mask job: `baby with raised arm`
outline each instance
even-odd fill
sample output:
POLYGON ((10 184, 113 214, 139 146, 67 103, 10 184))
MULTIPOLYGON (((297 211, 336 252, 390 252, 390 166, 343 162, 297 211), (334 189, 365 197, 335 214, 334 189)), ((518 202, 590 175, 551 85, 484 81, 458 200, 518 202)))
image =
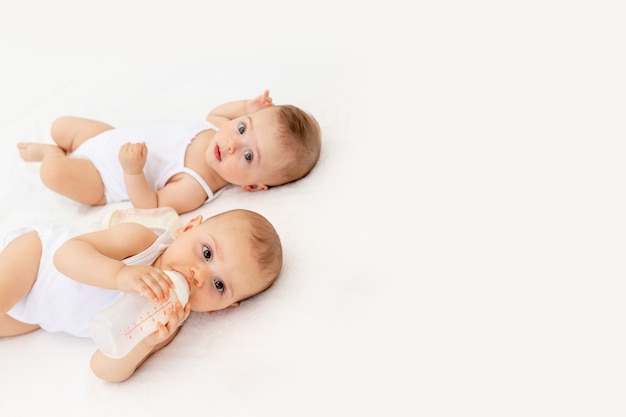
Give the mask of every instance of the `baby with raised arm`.
POLYGON ((293 105, 274 105, 268 90, 253 99, 228 102, 213 109, 204 120, 189 122, 164 122, 116 128, 99 121, 65 115, 53 121, 50 134, 56 145, 34 142, 21 142, 17 144, 22 160, 41 163, 40 174, 43 183, 50 189, 82 204, 97 205, 129 200, 135 208, 172 207, 180 214, 192 211, 212 199, 229 184, 240 186, 244 191, 260 191, 301 179, 311 171, 318 161, 321 148, 321 133, 319 125, 313 116, 293 105))

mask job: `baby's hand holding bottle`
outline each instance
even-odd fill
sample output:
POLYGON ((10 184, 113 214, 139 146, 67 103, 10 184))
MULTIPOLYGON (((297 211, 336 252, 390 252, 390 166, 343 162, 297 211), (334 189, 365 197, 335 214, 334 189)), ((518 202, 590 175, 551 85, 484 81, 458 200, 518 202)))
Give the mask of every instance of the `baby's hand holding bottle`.
POLYGON ((117 287, 120 291, 127 292, 137 292, 143 296, 153 301, 161 302, 169 298, 170 290, 174 285, 171 279, 166 273, 159 269, 146 265, 126 265, 118 274, 116 278, 117 287))
MULTIPOLYGON (((90 332, 98 348, 106 355, 113 358, 122 358, 138 343, 147 340, 145 345, 153 347, 167 340, 175 333, 177 329, 188 316, 190 312, 189 294, 190 290, 189 284, 183 275, 175 271, 169 270, 162 272, 168 276, 174 287, 166 301, 153 301, 141 296, 137 291, 131 291, 125 294, 113 304, 94 314, 89 323, 90 332)), ((135 288, 143 286, 150 287, 146 282, 154 278, 149 272, 149 268, 130 267, 121 271, 119 275, 119 282, 125 288, 135 288)))
POLYGON ((180 301, 176 301, 171 309, 167 312, 168 318, 167 323, 158 323, 155 332, 145 338, 143 342, 149 346, 153 347, 165 341, 172 336, 188 317, 190 313, 190 304, 187 302, 184 309, 180 301))

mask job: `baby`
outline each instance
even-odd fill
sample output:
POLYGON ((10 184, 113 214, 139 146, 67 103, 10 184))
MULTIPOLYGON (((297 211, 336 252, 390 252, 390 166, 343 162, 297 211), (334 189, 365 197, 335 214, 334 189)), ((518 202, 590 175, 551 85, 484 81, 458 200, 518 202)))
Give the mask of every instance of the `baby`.
POLYGON ((319 125, 313 116, 293 105, 274 105, 267 89, 263 94, 252 99, 227 102, 213 109, 204 120, 189 122, 166 122, 116 128, 99 121, 69 116, 60 117, 52 123, 51 135, 56 145, 32 142, 21 142, 17 144, 22 160, 41 162, 40 175, 43 182, 51 190, 83 204, 96 205, 129 200, 135 208, 172 207, 180 214, 192 211, 212 199, 229 184, 239 185, 244 191, 260 191, 301 179, 311 171, 318 161, 321 147, 321 133, 319 125))
POLYGON ((190 287, 189 300, 184 307, 178 300, 168 312, 168 321, 165 325, 158 323, 157 330, 120 359, 113 359, 96 350, 91 359, 92 370, 100 378, 110 381, 122 381, 130 377, 141 364, 156 351, 167 345, 176 335, 191 311, 210 312, 238 306, 240 302, 264 291, 272 285, 282 268, 283 252, 279 236, 270 222, 258 213, 241 208, 214 215, 202 221, 202 216, 195 216, 172 236, 165 227, 147 227, 139 223, 127 222, 95 232, 80 234, 68 228, 57 226, 24 227, 11 234, 9 241, 0 253, 0 337, 21 335, 41 328, 51 332, 62 331, 78 337, 89 337, 89 321, 96 312, 114 303, 126 292, 137 292, 155 301, 162 301, 168 298, 174 283, 163 270, 174 270, 183 275, 190 287))

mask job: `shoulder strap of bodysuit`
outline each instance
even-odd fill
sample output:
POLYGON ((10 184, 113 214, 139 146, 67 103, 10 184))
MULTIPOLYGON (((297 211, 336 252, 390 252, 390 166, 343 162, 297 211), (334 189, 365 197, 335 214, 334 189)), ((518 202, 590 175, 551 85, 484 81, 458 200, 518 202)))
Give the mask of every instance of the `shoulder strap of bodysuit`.
POLYGON ((208 201, 212 200, 214 198, 214 194, 202 177, 196 172, 193 170, 187 167, 183 167, 182 172, 184 172, 188 174, 194 178, 202 187, 206 193, 208 197, 207 200, 208 201))

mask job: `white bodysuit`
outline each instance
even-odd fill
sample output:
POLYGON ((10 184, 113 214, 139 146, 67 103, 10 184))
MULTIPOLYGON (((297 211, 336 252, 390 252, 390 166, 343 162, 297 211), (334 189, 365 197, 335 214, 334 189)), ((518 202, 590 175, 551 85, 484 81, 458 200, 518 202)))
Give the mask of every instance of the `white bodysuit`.
POLYGON ((70 156, 89 160, 94 164, 100 175, 104 184, 106 202, 110 203, 129 200, 124 180, 124 175, 119 159, 119 151, 122 145, 129 142, 145 142, 148 150, 147 159, 144 171, 148 182, 155 191, 160 190, 173 175, 183 172, 188 174, 198 181, 207 194, 209 202, 214 197, 214 193, 198 173, 184 166, 186 148, 196 135, 202 131, 210 129, 217 130, 215 126, 204 120, 187 122, 163 122, 116 128, 101 133, 87 140, 78 147, 70 156))
MULTIPOLYGON (((23 227, 11 233, 5 240, 3 247, 20 234, 33 230, 37 231, 42 245, 42 253, 37 278, 30 292, 6 313, 10 316, 24 323, 37 324, 43 329, 50 332, 65 332, 78 337, 91 337, 88 326, 90 318, 100 310, 112 304, 124 295, 122 291, 105 289, 78 282, 60 273, 53 263, 53 255, 60 246, 70 238, 81 233, 66 227, 65 226, 31 226, 23 227)), ((165 227, 150 227, 158 236, 157 240, 146 250, 122 261, 128 265, 151 265, 161 252, 175 240, 165 227)))

